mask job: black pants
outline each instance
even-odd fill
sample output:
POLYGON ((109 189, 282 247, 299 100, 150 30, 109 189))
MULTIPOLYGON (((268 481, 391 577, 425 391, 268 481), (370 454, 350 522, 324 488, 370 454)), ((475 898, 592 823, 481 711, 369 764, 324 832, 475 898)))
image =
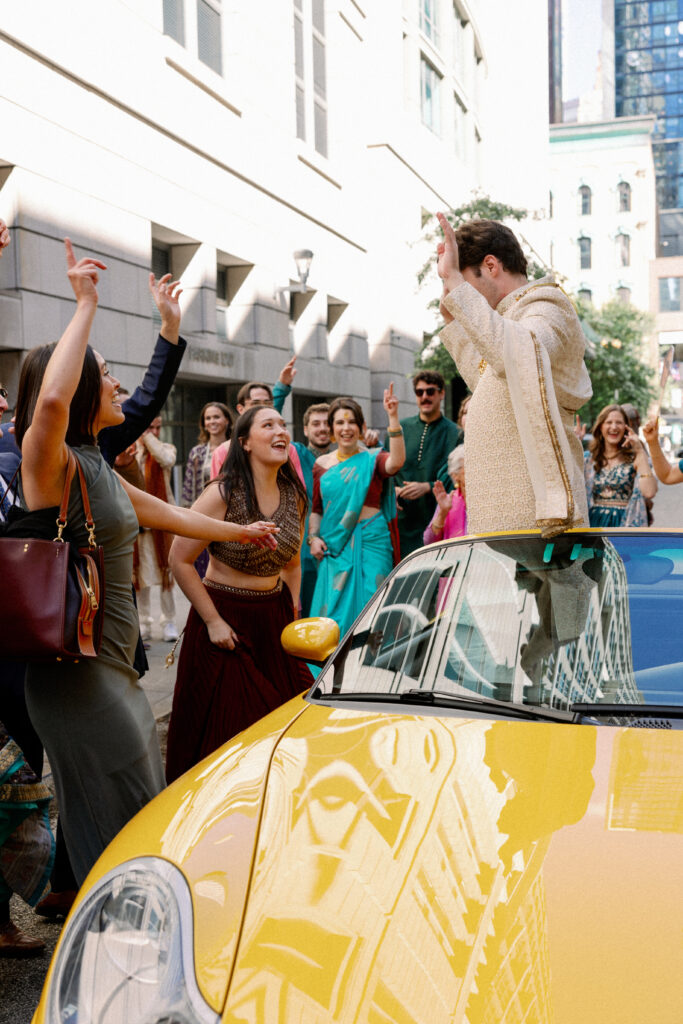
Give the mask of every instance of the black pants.
MULTIPOLYGON (((38 778, 42 778, 43 766, 43 746, 30 719, 26 705, 24 688, 25 668, 24 664, 12 662, 0 662, 0 719, 8 732, 21 749, 25 759, 38 778)), ((55 860, 51 878, 52 889, 56 892, 78 889, 71 867, 60 823, 58 819, 57 827, 55 860)), ((9 921, 9 904, 0 903, 0 925, 9 921)))

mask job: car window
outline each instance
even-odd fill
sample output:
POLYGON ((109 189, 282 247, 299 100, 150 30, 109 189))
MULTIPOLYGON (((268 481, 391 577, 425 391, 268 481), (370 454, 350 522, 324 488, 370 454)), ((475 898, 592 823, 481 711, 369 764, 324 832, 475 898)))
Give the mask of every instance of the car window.
POLYGON ((320 692, 396 694, 409 689, 431 689, 456 695, 472 693, 501 700, 563 708, 579 702, 633 704, 683 704, 683 650, 675 624, 683 610, 683 538, 659 535, 595 534, 567 534, 549 542, 537 536, 461 541, 427 548, 406 559, 392 575, 343 642, 333 662, 319 679, 320 692))

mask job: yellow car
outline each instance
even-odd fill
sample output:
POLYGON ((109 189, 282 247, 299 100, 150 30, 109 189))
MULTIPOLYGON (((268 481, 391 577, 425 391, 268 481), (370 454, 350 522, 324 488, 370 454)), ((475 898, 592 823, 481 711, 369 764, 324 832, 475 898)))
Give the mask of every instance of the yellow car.
POLYGON ((36 1024, 316 1024, 329 1021, 374 1024, 547 1024, 678 1024, 682 1020, 683 892, 683 532, 586 530, 549 541, 524 533, 461 539, 416 551, 396 569, 338 646, 330 620, 304 620, 287 628, 282 642, 299 655, 324 663, 314 688, 234 739, 161 794, 113 841, 84 884, 57 947, 35 1019, 36 1024))

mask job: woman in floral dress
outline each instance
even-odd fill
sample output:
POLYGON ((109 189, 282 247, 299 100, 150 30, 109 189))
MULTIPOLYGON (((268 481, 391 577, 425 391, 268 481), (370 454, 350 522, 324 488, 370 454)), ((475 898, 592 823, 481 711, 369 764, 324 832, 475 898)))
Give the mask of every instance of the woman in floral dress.
POLYGON ((585 473, 590 527, 647 526, 647 516, 644 498, 653 498, 657 490, 657 485, 643 445, 637 435, 630 427, 622 407, 614 403, 601 410, 592 429, 593 438, 585 457, 585 473))

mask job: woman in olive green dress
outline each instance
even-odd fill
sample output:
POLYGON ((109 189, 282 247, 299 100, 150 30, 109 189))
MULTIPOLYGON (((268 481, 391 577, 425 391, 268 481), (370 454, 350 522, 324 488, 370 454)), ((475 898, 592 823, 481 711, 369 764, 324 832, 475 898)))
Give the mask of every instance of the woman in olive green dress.
MULTIPOLYGON (((123 421, 118 384, 101 356, 87 345, 97 305, 97 282, 104 264, 88 257, 77 262, 68 238, 66 244, 68 275, 76 300, 76 312, 58 344, 33 349, 23 365, 17 402, 16 439, 22 450, 21 493, 24 507, 31 511, 59 505, 70 448, 84 471, 99 545, 103 545, 106 581, 103 639, 98 658, 29 665, 26 686, 28 710, 50 760, 69 855, 77 880, 81 883, 101 852, 128 820, 165 786, 153 715, 132 664, 138 627, 131 589, 133 546, 140 525, 211 541, 242 541, 275 547, 272 524, 256 523, 246 527, 223 522, 162 502, 122 481, 104 461, 95 443, 99 430, 123 421)), ((73 482, 69 504, 69 530, 78 545, 88 545, 78 481, 73 482)), ((177 283, 165 286, 179 292, 177 283)))

